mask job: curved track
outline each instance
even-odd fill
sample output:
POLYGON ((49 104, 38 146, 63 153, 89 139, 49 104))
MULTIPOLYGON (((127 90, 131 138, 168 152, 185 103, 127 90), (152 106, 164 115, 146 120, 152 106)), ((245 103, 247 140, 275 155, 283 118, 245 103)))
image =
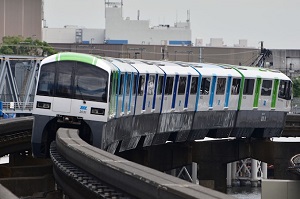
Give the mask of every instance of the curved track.
MULTIPOLYGON (((205 199, 214 198, 218 198, 222 199, 233 198, 229 196, 188 182, 180 179, 129 161, 111 154, 107 152, 94 147, 88 144, 79 138, 77 129, 66 129, 62 128, 58 130, 56 142, 57 151, 69 162, 84 170, 85 172, 90 174, 97 179, 101 179, 105 183, 133 196, 137 198, 149 199, 158 198, 182 199, 207 198, 205 199)), ((73 189, 72 192, 77 191, 73 189)))
POLYGON ((6 119, 0 120, 0 157, 4 156, 4 155, 12 153, 21 151, 30 150, 31 148, 31 134, 33 121, 33 117, 21 117, 17 118, 11 119, 6 119))

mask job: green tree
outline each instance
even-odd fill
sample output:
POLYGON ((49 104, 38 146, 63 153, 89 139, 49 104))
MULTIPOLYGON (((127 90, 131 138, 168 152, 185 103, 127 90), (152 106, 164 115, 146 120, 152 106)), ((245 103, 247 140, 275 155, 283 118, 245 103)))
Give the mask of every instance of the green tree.
POLYGON ((296 78, 294 79, 293 80, 293 97, 300 97, 300 78, 296 78))
POLYGON ((19 36, 6 36, 2 38, 2 45, 0 45, 0 54, 19 55, 41 56, 48 56, 57 53, 47 42, 45 42, 38 40, 34 40, 30 37, 25 39, 19 36))

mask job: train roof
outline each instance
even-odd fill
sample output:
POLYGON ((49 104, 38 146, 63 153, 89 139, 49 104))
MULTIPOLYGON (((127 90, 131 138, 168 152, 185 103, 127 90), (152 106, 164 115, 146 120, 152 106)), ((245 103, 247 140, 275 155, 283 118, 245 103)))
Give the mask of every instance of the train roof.
POLYGON ((245 77, 254 78, 272 79, 276 79, 276 78, 284 80, 289 80, 291 79, 284 74, 278 70, 269 69, 265 68, 256 67, 242 66, 232 66, 242 73, 245 77))
POLYGON ((169 75, 188 75, 192 75, 197 76, 199 75, 197 71, 190 67, 189 66, 189 65, 179 62, 175 62, 161 61, 152 61, 156 64, 169 75))
POLYGON ((131 61, 131 65, 137 69, 140 73, 159 74, 164 74, 164 71, 159 67, 151 61, 145 60, 129 60, 131 61))
POLYGON ((200 72, 202 76, 212 76, 214 75, 222 77, 232 76, 233 77, 241 77, 241 74, 231 67, 224 66, 220 65, 203 63, 190 63, 190 65, 194 67, 200 72))
POLYGON ((131 72, 129 73, 133 72, 133 73, 138 71, 133 67, 132 66, 129 62, 119 59, 111 58, 104 58, 107 60, 117 68, 123 72, 131 72))

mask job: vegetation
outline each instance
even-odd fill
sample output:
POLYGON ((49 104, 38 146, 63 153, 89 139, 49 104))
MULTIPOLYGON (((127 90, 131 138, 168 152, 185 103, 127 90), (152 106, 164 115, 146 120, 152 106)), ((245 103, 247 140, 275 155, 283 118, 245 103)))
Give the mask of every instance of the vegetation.
POLYGON ((34 40, 31 38, 27 38, 25 39, 19 36, 6 36, 2 38, 2 45, 0 45, 0 54, 15 55, 19 55, 40 56, 48 56, 56 53, 56 52, 48 43, 38 40, 34 40))
POLYGON ((299 97, 300 97, 300 78, 296 78, 294 79, 293 80, 293 96, 294 98, 299 97))

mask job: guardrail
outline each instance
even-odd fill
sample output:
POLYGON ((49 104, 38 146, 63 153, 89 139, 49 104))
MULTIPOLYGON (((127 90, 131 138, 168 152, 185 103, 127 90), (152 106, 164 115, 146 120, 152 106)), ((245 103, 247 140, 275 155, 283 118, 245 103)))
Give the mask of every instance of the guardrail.
POLYGON ((14 113, 31 113, 33 108, 33 102, 3 102, 3 110, 1 110, 5 113, 9 113, 7 114, 14 113))
POLYGON ((106 183, 126 192, 127 193, 138 198, 149 199, 157 198, 176 199, 217 198, 228 199, 232 197, 216 191, 196 185, 172 176, 141 165, 129 161, 94 147, 81 140, 78 134, 78 130, 61 128, 57 132, 57 136, 56 140, 57 150, 66 160, 79 167, 97 178, 102 180, 106 183))

